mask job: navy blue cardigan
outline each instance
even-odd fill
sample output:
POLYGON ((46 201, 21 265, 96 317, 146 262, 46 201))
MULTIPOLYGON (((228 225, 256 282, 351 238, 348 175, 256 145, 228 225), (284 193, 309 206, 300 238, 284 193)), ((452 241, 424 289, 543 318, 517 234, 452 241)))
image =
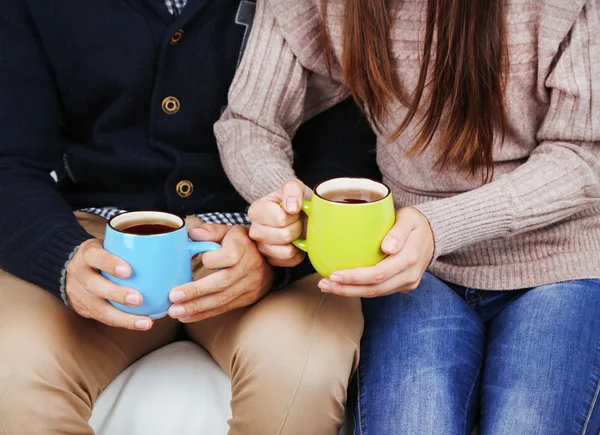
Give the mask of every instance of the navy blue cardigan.
MULTIPOLYGON (((112 206, 124 209, 157 209, 179 214, 244 211, 247 206, 228 181, 222 169, 212 128, 227 102, 227 92, 251 25, 254 3, 246 0, 190 0, 180 17, 171 17, 162 0, 4 0, 0 13, 0 267, 57 295, 61 273, 72 250, 91 236, 80 227, 71 211, 88 206, 112 206), (178 196, 176 186, 182 180, 190 180, 195 188, 189 197, 178 196), (50 176, 50 171, 58 172, 58 184, 50 176)), ((378 176, 374 160, 375 137, 353 103, 345 102, 303 126, 295 140, 298 175, 310 184, 338 175, 378 176)))

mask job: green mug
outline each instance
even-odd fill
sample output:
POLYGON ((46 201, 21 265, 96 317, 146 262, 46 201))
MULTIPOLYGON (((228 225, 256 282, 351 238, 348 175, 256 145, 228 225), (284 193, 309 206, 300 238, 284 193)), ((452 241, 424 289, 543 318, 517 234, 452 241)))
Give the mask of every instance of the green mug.
POLYGON ((316 271, 323 277, 329 277, 334 271, 372 266, 384 259, 386 255, 381 249, 382 240, 395 223, 395 211, 392 195, 389 188, 381 183, 370 179, 346 177, 328 180, 316 186, 311 200, 305 200, 302 209, 308 216, 308 223, 306 229, 306 238, 300 238, 292 242, 296 247, 308 253, 309 258, 316 271))

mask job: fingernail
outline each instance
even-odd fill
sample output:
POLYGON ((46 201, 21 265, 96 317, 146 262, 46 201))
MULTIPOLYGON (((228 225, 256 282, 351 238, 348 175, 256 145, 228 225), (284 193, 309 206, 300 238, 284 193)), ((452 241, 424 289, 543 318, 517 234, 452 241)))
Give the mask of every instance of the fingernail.
POLYGON ((125 300, 127 304, 135 306, 139 305, 141 303, 140 296, 134 293, 130 293, 126 295, 125 300))
POLYGON ((197 228, 190 230, 189 234, 195 238, 201 239, 205 239, 209 237, 210 236, 210 232, 202 228, 197 228))
POLYGON ((139 320, 135 322, 135 328, 141 330, 146 330, 150 328, 151 326, 151 325, 150 321, 146 320, 139 320))
POLYGON ((342 283, 343 281, 343 277, 339 275, 335 274, 333 274, 329 277, 329 281, 330 280, 334 282, 342 283))
POLYGON ((127 278, 129 275, 129 269, 127 265, 123 264, 118 264, 115 269, 116 275, 119 277, 123 278, 127 278))
POLYGON ((180 318, 179 321, 182 322, 187 322, 191 320, 193 318, 190 316, 186 316, 188 317, 180 318))
POLYGON ((299 211, 299 204, 296 198, 287 198, 286 201, 286 211, 293 213, 295 213, 299 211))
POLYGON ((181 291, 177 290, 175 290, 171 292, 170 297, 171 302, 175 303, 183 301, 185 298, 185 293, 181 291))
POLYGON ((185 314, 185 309, 184 307, 180 305, 175 305, 177 306, 172 306, 169 310, 169 314, 173 317, 179 317, 185 314))
POLYGON ((319 288, 320 288, 325 291, 331 291, 332 289, 331 285, 326 281, 325 280, 323 280, 318 283, 319 288))
POLYGON ((381 246, 384 251, 391 252, 395 251, 398 245, 398 240, 394 237, 390 236, 386 236, 383 241, 381 246))

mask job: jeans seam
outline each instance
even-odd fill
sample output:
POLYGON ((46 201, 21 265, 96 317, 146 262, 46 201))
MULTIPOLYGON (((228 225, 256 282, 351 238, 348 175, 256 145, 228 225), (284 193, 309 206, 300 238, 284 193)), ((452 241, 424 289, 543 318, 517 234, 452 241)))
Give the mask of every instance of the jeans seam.
POLYGON ((326 300, 328 295, 324 295, 315 315, 311 332, 308 346, 305 358, 301 372, 290 403, 285 413, 284 418, 278 431, 278 435, 281 435, 288 417, 291 409, 294 403, 297 396, 298 390, 304 376, 310 352, 313 342, 314 335, 318 321, 321 310, 326 300))
POLYGON ((587 431, 587 428, 590 420, 599 395, 600 393, 600 380, 599 380, 596 386, 595 391, 592 397, 592 400, 589 407, 587 412, 585 421, 582 430, 581 435, 586 435, 587 431))
MULTIPOLYGON (((589 423, 593 414, 596 403, 600 394, 600 376, 596 385, 594 393, 592 396, 590 404, 582 428, 581 435, 587 435, 587 431, 589 423)), ((596 350, 596 354, 594 367, 597 369, 600 368, 600 346, 598 346, 596 350)))

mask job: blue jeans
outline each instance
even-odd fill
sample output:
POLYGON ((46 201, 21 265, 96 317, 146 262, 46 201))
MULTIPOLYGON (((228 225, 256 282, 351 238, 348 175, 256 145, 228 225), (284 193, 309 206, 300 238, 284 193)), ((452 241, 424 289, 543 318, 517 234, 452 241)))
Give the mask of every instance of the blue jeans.
POLYGON ((429 274, 425 274, 419 288, 406 295, 399 294, 363 301, 365 324, 358 375, 358 396, 355 411, 356 435, 465 435, 470 433, 475 423, 480 422, 480 435, 598 435, 600 430, 600 280, 569 281, 520 291, 499 292, 474 290, 446 283, 429 274))

